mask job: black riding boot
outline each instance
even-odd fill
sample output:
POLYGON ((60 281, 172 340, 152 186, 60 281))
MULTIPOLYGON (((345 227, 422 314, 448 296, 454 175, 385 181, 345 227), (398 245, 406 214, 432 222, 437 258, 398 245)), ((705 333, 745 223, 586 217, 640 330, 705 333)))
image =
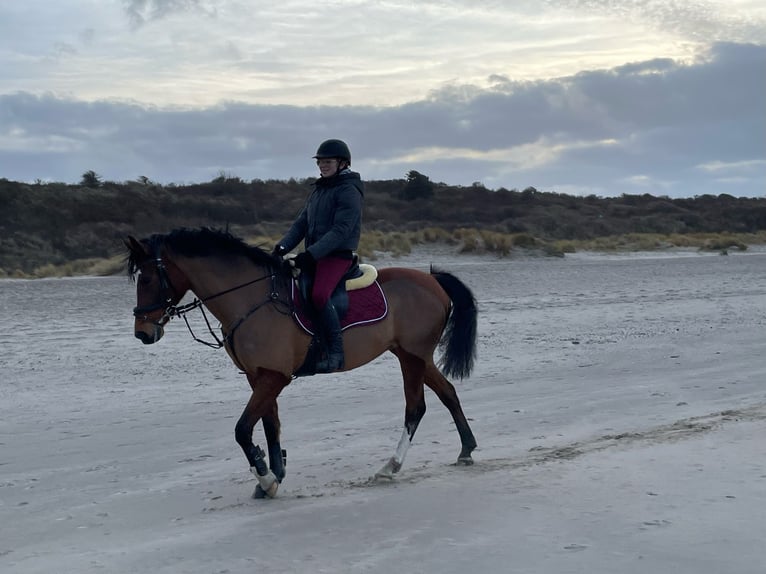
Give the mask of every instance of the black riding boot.
POLYGON ((343 369, 344 363, 343 341, 340 320, 333 304, 328 302, 323 309, 319 312, 321 325, 327 349, 327 357, 319 360, 316 366, 317 372, 323 372, 328 373, 343 369))

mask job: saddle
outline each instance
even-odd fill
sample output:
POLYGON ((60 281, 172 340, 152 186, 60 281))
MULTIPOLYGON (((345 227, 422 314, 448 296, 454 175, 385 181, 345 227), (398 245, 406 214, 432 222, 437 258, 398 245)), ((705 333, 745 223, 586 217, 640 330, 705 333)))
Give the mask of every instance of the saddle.
MULTIPOLYGON (((341 326, 343 330, 356 326, 373 323, 384 319, 388 310, 386 298, 377 280, 377 271, 374 266, 367 264, 359 264, 356 259, 332 294, 330 300, 335 307, 341 322, 341 326)), ((301 273, 298 277, 293 279, 291 296, 294 310, 293 317, 300 327, 310 335, 315 335, 314 323, 310 295, 313 277, 308 274, 301 273)))
MULTIPOLYGON (((380 321, 386 317, 388 310, 387 301, 380 285, 377 280, 377 270, 371 265, 357 263, 356 259, 331 296, 331 301, 337 311, 343 331, 352 327, 370 324, 380 321)), ((316 362, 322 355, 325 344, 314 325, 313 310, 310 303, 310 294, 313 277, 303 273, 292 280, 291 295, 294 310, 293 317, 297 324, 312 337, 304 363, 293 375, 294 377, 316 375, 316 362)))

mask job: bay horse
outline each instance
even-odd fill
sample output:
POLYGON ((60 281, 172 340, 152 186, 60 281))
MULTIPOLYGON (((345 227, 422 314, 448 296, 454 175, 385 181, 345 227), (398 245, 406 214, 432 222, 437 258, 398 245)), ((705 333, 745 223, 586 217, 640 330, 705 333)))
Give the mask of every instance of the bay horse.
MULTIPOLYGON (((293 277, 281 259, 226 232, 205 227, 197 229, 179 228, 165 234, 155 234, 140 240, 132 236, 125 238, 127 274, 136 284, 137 304, 134 310, 134 335, 146 345, 161 340, 167 321, 203 305, 220 323, 222 341, 211 331, 235 364, 246 376, 253 392, 235 427, 235 436, 257 480, 254 498, 274 497, 285 475, 285 452, 281 446, 277 398, 304 362, 312 337, 299 327, 293 315, 296 307, 290 294, 293 277), (262 420, 268 455, 252 442, 253 428, 262 420), (189 291, 195 296, 194 303, 178 305, 189 291)), ((476 442, 452 383, 445 376, 469 377, 475 361, 477 312, 475 299, 468 287, 452 274, 432 268, 428 271, 394 267, 379 270, 377 280, 387 300, 387 312, 382 320, 344 330, 345 372, 364 365, 388 350, 398 358, 403 379, 405 400, 404 429, 394 454, 375 476, 390 478, 399 471, 425 410, 424 385, 433 391, 451 414, 462 442, 457 465, 471 465, 476 442), (433 361, 436 348, 441 349, 441 371, 433 361)))

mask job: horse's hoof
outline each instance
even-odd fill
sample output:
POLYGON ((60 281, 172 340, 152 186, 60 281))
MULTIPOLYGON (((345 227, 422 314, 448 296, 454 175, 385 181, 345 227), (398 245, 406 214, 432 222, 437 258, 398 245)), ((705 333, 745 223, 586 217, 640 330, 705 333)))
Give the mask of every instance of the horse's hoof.
POLYGON ((468 456, 462 456, 457 459, 456 465, 459 466, 470 466, 474 464, 474 462, 471 456, 470 455, 468 456))
POLYGON ((260 484, 256 485, 255 489, 251 498, 256 499, 275 498, 277 493, 279 483, 275 482, 271 487, 266 490, 263 489, 260 484))
POLYGON ((393 457, 391 457, 387 463, 375 474, 375 479, 383 479, 392 480, 395 473, 399 472, 401 468, 402 464, 393 457))
POLYGON ((265 490, 266 496, 269 498, 275 498, 279 487, 279 483, 278 481, 274 481, 270 487, 265 490))
POLYGON ((264 474, 259 474, 256 466, 252 466, 250 470, 257 480, 257 485, 252 498, 275 498, 280 482, 272 471, 268 469, 265 470, 264 474))

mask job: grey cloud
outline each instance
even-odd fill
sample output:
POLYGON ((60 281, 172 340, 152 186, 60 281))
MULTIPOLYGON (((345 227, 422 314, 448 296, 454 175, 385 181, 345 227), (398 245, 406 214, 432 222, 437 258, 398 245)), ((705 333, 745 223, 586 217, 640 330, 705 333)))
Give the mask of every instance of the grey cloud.
POLYGON ((178 12, 199 11, 210 14, 215 12, 213 7, 203 0, 121 0, 125 11, 132 25, 136 26, 140 26, 148 21, 160 19, 172 13, 178 12))
POLYGON ((705 60, 689 66, 667 60, 637 62, 609 70, 585 72, 559 80, 521 83, 497 77, 489 89, 459 86, 437 92, 426 100, 391 108, 267 106, 231 103, 202 110, 173 110, 110 102, 89 103, 25 94, 0 96, 0 176, 30 181, 36 178, 76 181, 85 170, 93 169, 108 179, 125 180, 144 175, 161 182, 207 181, 222 171, 248 179, 307 177, 316 173, 309 159, 320 140, 339 136, 351 144, 355 165, 365 177, 379 179, 399 178, 414 168, 437 181, 467 185, 480 180, 490 187, 591 190, 600 194, 640 193, 679 196, 726 192, 735 195, 762 195, 766 189, 766 162, 753 161, 766 157, 766 114, 762 105, 762 71, 766 62, 766 46, 717 44, 705 60), (698 166, 732 164, 725 174, 698 166), (547 161, 532 161, 535 153, 547 161))
POLYGON ((55 42, 53 48, 55 54, 62 57, 75 55, 78 52, 76 47, 72 44, 67 42, 55 42))
POLYGON ((96 32, 95 28, 89 27, 82 30, 78 35, 80 42, 84 45, 88 46, 92 45, 96 37, 96 32))
POLYGON ((652 60, 641 62, 632 62, 614 68, 614 73, 619 75, 661 72, 669 71, 678 66, 677 63, 673 60, 669 58, 657 58, 652 60))

